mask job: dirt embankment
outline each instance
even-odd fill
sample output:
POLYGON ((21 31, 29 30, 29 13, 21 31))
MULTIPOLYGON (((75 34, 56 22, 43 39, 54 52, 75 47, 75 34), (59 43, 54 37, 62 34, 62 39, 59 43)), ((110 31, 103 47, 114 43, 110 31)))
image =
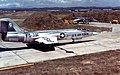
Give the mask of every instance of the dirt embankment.
MULTIPOLYGON (((64 18, 69 18, 69 19, 73 17, 73 13, 67 12, 35 12, 27 18, 22 24, 21 27, 22 27, 26 30, 29 31, 44 30, 48 30, 61 29, 76 28, 85 28, 90 30, 91 31, 100 31, 98 32, 105 31, 110 31, 110 29, 109 28, 105 29, 107 28, 93 27, 87 27, 69 24, 65 24, 63 21, 64 18)), ((87 13, 89 12, 84 12, 84 13, 82 12, 80 13, 75 13, 75 17, 76 16, 80 17, 78 16, 84 16, 85 13, 87 13)), ((93 15, 92 17, 94 17, 93 15)))
POLYGON ((23 22, 22 27, 27 30, 30 31, 38 30, 42 30, 57 29, 62 29, 73 28, 73 26, 72 25, 68 25, 64 24, 63 20, 58 18, 59 17, 57 17, 53 15, 49 12, 36 12, 30 16, 23 22))

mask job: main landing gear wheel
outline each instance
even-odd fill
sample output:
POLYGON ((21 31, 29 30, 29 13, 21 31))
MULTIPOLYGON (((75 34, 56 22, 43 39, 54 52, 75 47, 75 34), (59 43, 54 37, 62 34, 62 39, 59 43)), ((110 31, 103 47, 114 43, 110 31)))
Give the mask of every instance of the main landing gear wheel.
POLYGON ((65 36, 65 34, 64 33, 60 33, 60 38, 64 38, 65 36))

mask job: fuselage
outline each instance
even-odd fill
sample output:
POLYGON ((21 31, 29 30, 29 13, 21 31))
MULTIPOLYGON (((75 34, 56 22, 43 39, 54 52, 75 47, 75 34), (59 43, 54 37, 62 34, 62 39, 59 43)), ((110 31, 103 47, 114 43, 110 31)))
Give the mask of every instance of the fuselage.
POLYGON ((12 42, 16 42, 31 43, 37 43, 35 42, 39 43, 50 44, 56 43, 60 43, 57 41, 64 40, 70 40, 74 41, 78 39, 82 39, 81 38, 89 36, 94 35, 94 33, 86 30, 70 29, 53 30, 45 30, 33 32, 25 32, 22 30, 21 29, 17 24, 10 19, 8 18, 2 18, 4 19, 0 19, 0 31, 2 34, 2 39, 3 41, 12 42))
MULTIPOLYGON (((72 30, 68 29, 69 30, 66 29, 64 30, 50 30, 35 32, 26 32, 22 33, 14 32, 7 32, 7 33, 4 39, 3 38, 4 41, 13 42, 18 42, 31 43, 35 42, 35 39, 42 37, 57 37, 57 40, 74 40, 81 39, 81 38, 93 35, 93 33, 88 31, 83 31, 75 29, 70 29, 72 30)), ((50 39, 45 39, 48 40, 50 39)))

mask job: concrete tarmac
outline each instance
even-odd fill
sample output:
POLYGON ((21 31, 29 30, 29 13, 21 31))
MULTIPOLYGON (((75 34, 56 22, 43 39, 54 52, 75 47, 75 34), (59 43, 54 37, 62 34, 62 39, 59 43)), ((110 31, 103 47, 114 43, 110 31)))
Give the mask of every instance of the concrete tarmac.
POLYGON ((40 49, 36 49, 30 48, 27 47, 26 44, 21 43, 5 42, 0 42, 0 68, 2 68, 12 66, 24 64, 30 63, 41 62, 43 61, 56 59, 68 57, 79 55, 94 53, 105 51, 113 50, 118 49, 120 49, 120 35, 118 27, 120 27, 120 25, 117 24, 117 26, 112 26, 114 30, 112 31, 114 32, 102 32, 101 34, 85 38, 81 39, 81 41, 91 40, 95 40, 94 41, 78 43, 71 44, 70 42, 70 44, 66 44, 58 46, 55 46, 55 50, 47 51, 45 52, 40 49))

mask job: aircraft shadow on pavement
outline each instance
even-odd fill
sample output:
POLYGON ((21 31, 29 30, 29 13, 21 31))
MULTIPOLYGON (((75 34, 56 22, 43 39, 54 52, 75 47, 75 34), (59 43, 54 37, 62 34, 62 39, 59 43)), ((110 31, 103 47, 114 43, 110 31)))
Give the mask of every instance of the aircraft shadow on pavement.
POLYGON ((96 41, 94 40, 88 40, 84 41, 80 41, 70 42, 62 43, 54 44, 54 46, 60 46, 70 44, 74 44, 87 42, 96 41))
POLYGON ((0 52, 9 51, 22 50, 27 49, 30 50, 28 49, 33 49, 38 50, 43 52, 54 51, 55 51, 55 50, 54 46, 50 45, 51 46, 46 45, 36 44, 29 44, 28 47, 24 47, 12 48, 1 48, 0 46, 0 52))
POLYGON ((23 47, 13 48, 1 48, 0 46, 0 52, 7 51, 21 50, 26 49, 35 49, 43 52, 54 51, 55 51, 55 47, 58 46, 60 46, 70 44, 75 44, 79 43, 88 42, 95 41, 93 40, 88 40, 86 41, 81 41, 73 42, 61 43, 48 45, 44 44, 27 44, 27 47, 23 47))
POLYGON ((48 45, 50 44, 47 45, 45 44, 30 44, 26 45, 29 47, 27 48, 31 48, 45 52, 51 51, 55 51, 55 47, 58 46, 60 46, 70 44, 75 44, 79 43, 88 42, 95 41, 93 40, 85 40, 87 41, 82 41, 70 42, 64 43, 52 44, 48 45))
POLYGON ((27 47, 30 48, 38 50, 43 52, 54 51, 55 51, 55 49, 54 45, 50 45, 42 44, 27 44, 27 47))
POLYGON ((28 47, 24 47, 14 48, 1 48, 0 46, 0 52, 7 51, 11 51, 18 50, 29 49, 28 47))
POLYGON ((0 47, 0 52, 9 51, 22 50, 27 49, 30 50, 28 49, 33 49, 38 50, 43 52, 54 51, 55 51, 55 47, 52 45, 38 44, 27 44, 27 47, 23 47, 13 48, 4 48, 0 47))

